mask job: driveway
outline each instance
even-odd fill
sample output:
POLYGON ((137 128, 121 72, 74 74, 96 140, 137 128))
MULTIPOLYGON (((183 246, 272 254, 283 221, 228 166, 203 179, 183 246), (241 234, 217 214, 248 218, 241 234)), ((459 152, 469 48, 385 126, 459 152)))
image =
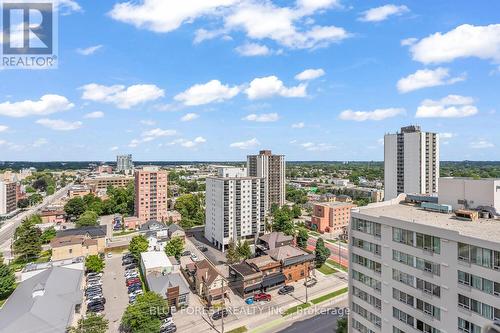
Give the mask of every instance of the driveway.
POLYGON ((115 333, 119 332, 120 322, 124 311, 128 304, 128 297, 127 290, 125 286, 124 269, 121 263, 121 254, 113 253, 112 259, 106 257, 105 261, 106 263, 102 280, 103 284, 103 294, 106 299, 105 310, 104 312, 105 316, 109 321, 109 327, 108 332, 115 333))

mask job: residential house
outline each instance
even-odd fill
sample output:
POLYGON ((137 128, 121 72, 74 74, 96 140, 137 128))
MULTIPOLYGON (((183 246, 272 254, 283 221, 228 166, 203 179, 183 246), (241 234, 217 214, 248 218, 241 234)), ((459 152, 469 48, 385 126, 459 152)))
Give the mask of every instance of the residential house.
POLYGON ((5 333, 40 332, 63 333, 67 332, 67 327, 73 325, 75 314, 80 312, 83 296, 82 286, 83 274, 83 269, 79 269, 63 267, 52 267, 41 271, 21 282, 0 310, 0 332, 5 333))
POLYGON ((191 275, 191 282, 197 294, 207 301, 208 305, 210 306, 220 301, 227 296, 227 282, 224 278, 208 260, 201 260, 187 265, 188 275, 191 275))
POLYGON ((51 260, 55 261, 69 259, 77 257, 101 253, 104 253, 106 246, 106 226, 91 226, 87 227, 84 227, 72 229, 67 229, 58 231, 55 238, 51 241, 50 245, 52 249, 52 255, 51 260))
POLYGON ((292 245, 293 241, 293 236, 287 235, 282 232, 271 232, 263 235, 258 238, 257 247, 259 249, 263 252, 267 250, 271 250, 275 248, 287 245, 292 245))
POLYGON ((167 274, 178 270, 178 265, 176 268, 169 259, 164 251, 149 251, 141 253, 141 261, 140 263, 143 274, 146 276, 155 272, 161 274, 167 274))
POLYGON ((156 292, 168 301, 169 306, 173 306, 177 308, 182 308, 188 306, 190 290, 188 285, 180 272, 163 273, 155 272, 146 275, 146 280, 149 290, 156 292))
POLYGON ((168 236, 169 238, 180 237, 183 239, 185 239, 186 234, 183 228, 176 224, 171 224, 167 227, 168 231, 168 236))
POLYGON ((60 224, 65 222, 66 220, 66 213, 62 210, 42 210, 40 214, 42 221, 42 223, 51 223, 60 224))
POLYGON ((285 285, 305 278, 309 276, 310 272, 314 267, 314 262, 315 256, 300 249, 289 245, 285 245, 265 252, 273 259, 281 263, 281 272, 286 276, 285 285))

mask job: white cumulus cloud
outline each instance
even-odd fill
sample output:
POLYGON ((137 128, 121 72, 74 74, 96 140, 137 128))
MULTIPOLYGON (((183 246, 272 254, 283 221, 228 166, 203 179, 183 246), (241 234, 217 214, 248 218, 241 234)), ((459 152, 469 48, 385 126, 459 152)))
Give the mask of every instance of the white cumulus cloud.
POLYGON ((199 116, 199 115, 195 113, 189 113, 185 114, 185 115, 181 117, 181 121, 186 122, 194 120, 200 117, 199 116))
POLYGON ((311 151, 327 151, 331 150, 335 148, 335 146, 328 143, 321 143, 306 142, 299 145, 306 150, 311 151))
POLYGON ((245 149, 250 149, 260 145, 260 142, 255 138, 253 138, 245 141, 235 142, 230 144, 231 149, 232 148, 245 149))
POLYGON ((192 140, 182 139, 184 138, 177 139, 167 144, 170 145, 179 145, 185 148, 194 148, 206 142, 207 141, 204 137, 200 136, 199 136, 192 140))
POLYGON ((434 63, 447 63, 459 58, 476 57, 482 59, 490 60, 497 63, 500 62, 500 24, 493 24, 485 26, 476 26, 468 24, 463 24, 450 31, 445 33, 437 32, 416 42, 410 47, 410 51, 414 60, 427 64, 434 63))
POLYGON ((435 69, 426 69, 418 70, 414 73, 408 76, 401 79, 397 82, 397 88, 400 93, 405 93, 424 88, 437 86, 448 85, 465 80, 465 75, 458 76, 454 77, 450 77, 449 69, 440 67, 435 69))
POLYGON ((127 87, 123 85, 117 85, 107 86, 94 83, 90 83, 79 88, 83 90, 82 99, 98 102, 112 104, 121 109, 128 109, 139 104, 159 99, 164 96, 164 91, 155 85, 151 84, 138 84, 127 87))
POLYGON ((250 82, 249 87, 245 91, 249 99, 258 99, 267 98, 275 96, 290 97, 307 97, 307 90, 306 92, 307 84, 299 84, 298 86, 290 87, 286 87, 282 81, 273 75, 274 76, 269 76, 260 78, 256 78, 250 82))
POLYGON ((292 127, 293 128, 300 129, 305 127, 305 123, 304 122, 301 122, 297 123, 292 124, 291 128, 292 127))
POLYGON ((174 97, 175 100, 181 102, 185 105, 190 106, 194 106, 208 104, 214 102, 221 102, 232 98, 236 96, 240 92, 240 88, 236 86, 231 87, 227 85, 222 84, 219 80, 212 80, 208 82, 203 84, 196 84, 179 94, 174 97))
POLYGON ((394 117, 399 115, 403 115, 407 112, 402 108, 386 108, 384 109, 376 109, 372 111, 361 111, 345 110, 341 112, 339 118, 343 120, 363 121, 370 120, 379 121, 388 118, 394 117))
POLYGON ((104 117, 104 112, 100 111, 94 111, 96 112, 91 112, 84 115, 84 118, 95 119, 104 117))
POLYGON ((66 97, 52 94, 43 95, 38 101, 27 100, 16 102, 6 102, 0 103, 0 115, 11 117, 17 117, 17 118, 35 115, 39 116, 42 115, 47 115, 68 110, 74 107, 74 104, 69 101, 66 97))
POLYGON ((78 121, 73 122, 63 121, 65 120, 55 119, 44 118, 37 120, 36 123, 53 130, 62 131, 69 131, 78 129, 82 126, 82 122, 78 121))
POLYGON ((4 132, 7 131, 9 127, 4 125, 0 125, 0 132, 4 132))
POLYGON ((274 122, 278 120, 280 118, 279 117, 278 113, 268 113, 264 114, 250 114, 241 119, 243 120, 259 122, 274 122))
POLYGON ((410 11, 407 6, 401 5, 388 4, 383 6, 372 8, 362 13, 362 15, 359 19, 360 21, 369 22, 379 22, 385 20, 391 16, 397 15, 401 15, 410 11))
POLYGON ((234 49, 241 55, 244 56, 259 56, 268 55, 272 52, 271 51, 267 46, 255 43, 246 43, 244 44, 239 46, 234 49))
POLYGON ((320 77, 325 75, 325 71, 323 69, 319 68, 320 69, 308 69, 303 71, 295 76, 295 79, 302 81, 312 80, 320 77))
POLYGON ((416 116, 418 118, 460 118, 472 116, 478 113, 477 107, 473 105, 474 99, 471 97, 456 95, 449 95, 439 100, 435 100, 427 99, 421 102, 421 103, 417 109, 416 116))
POLYGON ((496 146, 492 143, 484 139, 478 139, 480 140, 470 142, 469 147, 475 149, 479 149, 492 148, 496 146))

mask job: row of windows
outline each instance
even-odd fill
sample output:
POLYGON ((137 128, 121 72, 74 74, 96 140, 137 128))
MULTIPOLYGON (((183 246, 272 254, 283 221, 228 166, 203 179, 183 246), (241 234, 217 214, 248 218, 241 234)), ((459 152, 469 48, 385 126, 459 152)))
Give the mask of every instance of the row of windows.
POLYGON ((401 243, 412 246, 439 254, 440 252, 440 238, 433 236, 420 233, 398 228, 393 227, 393 241, 401 243))
POLYGON ((352 242, 353 246, 357 247, 364 250, 368 251, 374 254, 379 255, 381 254, 381 246, 377 244, 372 243, 358 238, 352 237, 352 242))
POLYGON ((407 333, 402 330, 394 326, 393 327, 393 333, 407 333))
POLYGON ((352 230, 354 230, 369 234, 375 236, 379 238, 381 237, 381 225, 378 223, 361 219, 357 218, 352 218, 351 225, 352 230))
POLYGON ((395 250, 393 250, 393 260, 399 262, 426 272, 428 272, 440 276, 440 265, 412 255, 408 254, 395 250))
POLYGON ((424 313, 432 316, 438 320, 440 320, 440 308, 437 307, 413 296, 403 292, 393 287, 393 298, 410 306, 419 310, 424 313))
POLYGON ((394 307, 393 308, 393 317, 398 320, 414 328, 419 331, 427 333, 440 333, 440 330, 433 327, 429 325, 418 319, 416 319, 412 316, 394 307))
POLYGON ((434 284, 424 280, 417 278, 412 275, 405 273, 395 269, 393 269, 393 279, 404 284, 411 286, 426 293, 439 297, 440 297, 440 287, 434 284))
POLYGON ((356 303, 352 302, 352 311, 353 311, 364 318, 369 321, 373 324, 378 327, 381 327, 381 318, 362 307, 360 306, 356 303))
POLYGON ((377 291, 381 291, 381 282, 369 276, 359 272, 355 270, 352 270, 352 278, 357 281, 358 281, 371 288, 377 291))
POLYGON ((463 295, 459 294, 458 297, 458 305, 463 308, 467 309, 484 317, 491 320, 500 320, 500 309, 495 308, 489 305, 478 301, 463 295))
POLYGON ((492 268, 496 270, 500 270, 500 252, 471 245, 463 243, 458 243, 458 259, 464 261, 488 268, 492 268))
POLYGON ((458 330, 459 332, 468 333, 481 333, 481 327, 478 326, 470 322, 459 317, 458 320, 458 330))
POLYGON ((353 287, 353 295, 359 298, 369 304, 378 309, 381 309, 381 300, 378 298, 356 287, 353 287))
POLYGON ((373 330, 369 329, 365 326, 356 320, 354 319, 352 319, 352 327, 358 331, 358 332, 363 333, 375 333, 373 330))
POLYGON ((469 286, 482 291, 486 293, 500 297, 500 283, 494 282, 485 278, 478 276, 465 272, 458 270, 458 283, 469 286))
POLYGON ((374 261, 354 253, 352 255, 352 262, 363 266, 377 273, 381 273, 381 263, 374 261))

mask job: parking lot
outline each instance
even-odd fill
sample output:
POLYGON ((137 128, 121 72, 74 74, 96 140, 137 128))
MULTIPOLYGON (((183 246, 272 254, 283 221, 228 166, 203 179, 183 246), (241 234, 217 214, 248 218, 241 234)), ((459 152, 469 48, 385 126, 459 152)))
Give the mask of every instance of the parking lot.
POLYGON ((104 313, 109 322, 109 328, 108 332, 118 333, 122 315, 128 304, 127 288, 125 286, 124 270, 122 263, 121 254, 114 253, 111 258, 106 258, 105 260, 106 264, 103 276, 103 294, 107 301, 104 313))

